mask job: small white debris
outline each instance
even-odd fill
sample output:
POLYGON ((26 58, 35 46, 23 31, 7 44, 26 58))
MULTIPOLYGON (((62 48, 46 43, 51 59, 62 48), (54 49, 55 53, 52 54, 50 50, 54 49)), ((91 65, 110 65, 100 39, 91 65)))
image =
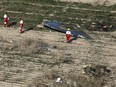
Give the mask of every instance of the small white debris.
POLYGON ((83 74, 85 74, 85 71, 82 71, 83 74))
POLYGON ((58 77, 56 81, 57 82, 62 83, 62 81, 60 77, 58 77))
POLYGON ((42 28, 43 28, 43 25, 41 24, 39 24, 35 27, 42 28))
POLYGON ((92 22, 93 25, 97 24, 93 22, 92 22))
POLYGON ((78 20, 78 18, 75 19, 78 20))
POLYGON ((11 40, 8 42, 13 43, 13 41, 11 40))
POLYGON ((77 24, 75 25, 80 28, 81 26, 77 24))
POLYGON ((84 65, 81 67, 85 68, 89 65, 84 65))
POLYGON ((53 14, 49 14, 50 17, 53 17, 55 15, 53 14))

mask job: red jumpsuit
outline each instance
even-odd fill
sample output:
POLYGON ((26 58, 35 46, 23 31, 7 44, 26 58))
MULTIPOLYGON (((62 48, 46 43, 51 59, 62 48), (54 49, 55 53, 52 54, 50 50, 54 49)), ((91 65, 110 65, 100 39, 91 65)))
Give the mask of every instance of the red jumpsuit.
POLYGON ((9 19, 6 13, 4 16, 4 27, 7 27, 8 25, 8 19, 9 19))
POLYGON ((23 33, 23 29, 22 31, 23 25, 23 20, 21 18, 19 23, 20 29, 20 33, 23 33))
POLYGON ((69 30, 67 31, 66 32, 66 42, 68 43, 70 41, 71 33, 69 30))

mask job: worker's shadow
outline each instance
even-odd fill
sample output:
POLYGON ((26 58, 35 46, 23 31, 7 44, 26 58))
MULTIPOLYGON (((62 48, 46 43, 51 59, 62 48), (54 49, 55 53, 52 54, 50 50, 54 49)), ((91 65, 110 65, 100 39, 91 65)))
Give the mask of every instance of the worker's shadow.
POLYGON ((34 27, 29 27, 31 28, 27 28, 26 30, 23 31, 26 32, 34 29, 34 27))
POLYGON ((69 42, 69 43, 73 41, 73 40, 77 40, 78 37, 76 36, 72 38, 71 38, 69 42))
POLYGON ((18 24, 16 23, 18 22, 15 21, 11 22, 8 26, 8 27, 12 27, 13 26, 14 27, 18 24))

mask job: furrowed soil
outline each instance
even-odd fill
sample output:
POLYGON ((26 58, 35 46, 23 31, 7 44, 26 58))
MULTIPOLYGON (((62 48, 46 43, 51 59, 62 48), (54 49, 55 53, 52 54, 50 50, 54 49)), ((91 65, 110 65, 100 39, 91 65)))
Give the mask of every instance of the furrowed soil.
MULTIPOLYGON (((58 76, 62 77, 67 83, 68 81, 70 76, 86 76, 83 73, 83 67, 84 65, 93 64, 99 64, 108 66, 111 70, 111 72, 109 76, 105 77, 106 82, 105 86, 100 85, 102 84, 94 83, 98 85, 95 87, 115 87, 116 85, 116 62, 116 32, 100 32, 96 31, 92 32, 85 32, 88 34, 93 38, 92 40, 88 40, 79 38, 76 40, 74 40, 70 43, 66 43, 64 34, 56 32, 45 32, 43 27, 43 31, 37 31, 33 30, 27 31, 22 34, 19 33, 19 28, 7 28, 1 27, 0 30, 0 87, 64 87, 62 86, 57 86, 53 85, 55 82, 58 76), (39 84, 39 86, 35 86, 35 84, 39 84), (44 85, 48 85, 49 86, 44 86, 44 85), (55 77, 54 75, 55 72, 55 77)), ((87 81, 96 81, 91 79, 87 81)), ((78 85, 76 86, 71 86, 74 87, 78 87, 78 85)), ((100 77, 98 80, 101 79, 100 77)), ((78 77, 76 78, 79 79, 78 77)), ((86 86, 81 86, 84 87, 86 86)))

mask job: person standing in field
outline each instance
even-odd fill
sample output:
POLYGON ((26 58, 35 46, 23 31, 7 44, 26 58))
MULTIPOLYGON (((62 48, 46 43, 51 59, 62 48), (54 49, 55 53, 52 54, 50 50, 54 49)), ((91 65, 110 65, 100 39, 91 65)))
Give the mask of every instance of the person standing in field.
POLYGON ((4 15, 4 27, 7 27, 8 26, 8 22, 9 18, 6 12, 4 15))
POLYGON ((21 33, 25 32, 22 30, 23 26, 23 22, 22 18, 20 18, 19 25, 20 29, 20 33, 21 33))
POLYGON ((71 32, 69 27, 68 30, 66 32, 66 42, 69 43, 70 42, 71 32))

